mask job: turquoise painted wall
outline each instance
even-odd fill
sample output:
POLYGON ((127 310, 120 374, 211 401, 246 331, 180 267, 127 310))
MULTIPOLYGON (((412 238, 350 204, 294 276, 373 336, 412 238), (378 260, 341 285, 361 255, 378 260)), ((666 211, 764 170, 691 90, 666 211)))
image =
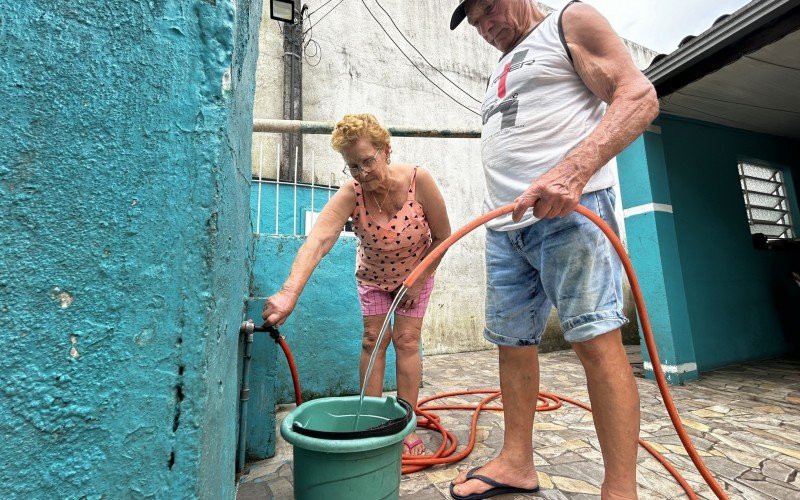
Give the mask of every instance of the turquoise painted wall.
MULTIPOLYGON (((703 371, 734 363, 785 355, 800 346, 800 326, 796 312, 800 297, 798 287, 787 278, 790 269, 800 269, 800 252, 766 251, 753 249, 737 170, 738 159, 743 156, 762 160, 786 167, 796 186, 800 174, 799 143, 792 140, 665 116, 660 121, 682 270, 698 368, 703 371)), ((795 225, 800 219, 795 213, 795 225)), ((799 193, 792 189, 795 199, 799 193)))
POLYGON ((261 0, 173 1, 141 2, 77 0, 67 3, 45 1, 7 4, 0 18, 0 116, 4 116, 0 146, 0 326, 6 349, 0 365, 5 380, 0 385, 0 497, 49 498, 195 497, 232 498, 238 390, 236 351, 249 273, 250 244, 249 197, 250 150, 256 40, 261 10, 261 0))
MULTIPOLYGON (((329 396, 356 394, 359 390, 358 369, 363 323, 356 289, 355 268, 356 237, 342 236, 317 268, 303 292, 293 313, 281 328, 296 359, 305 399, 329 396)), ((292 262, 305 237, 261 235, 257 240, 251 299, 262 304, 266 298, 277 291, 287 276, 292 262)), ((293 386, 283 353, 277 350, 277 401, 283 403, 294 402, 293 386)), ((394 352, 391 346, 388 354, 385 388, 390 391, 396 387, 394 368, 394 352)))
MULTIPOLYGON (((278 354, 283 355, 279 347, 267 334, 257 333, 254 338, 251 361, 249 382, 250 390, 247 413, 246 459, 249 461, 265 459, 274 456, 275 452, 276 426, 276 388, 278 371, 287 364, 285 359, 279 359, 278 354)), ((253 319, 256 324, 260 324, 260 316, 263 306, 263 300, 248 299, 246 309, 246 318, 253 319)))

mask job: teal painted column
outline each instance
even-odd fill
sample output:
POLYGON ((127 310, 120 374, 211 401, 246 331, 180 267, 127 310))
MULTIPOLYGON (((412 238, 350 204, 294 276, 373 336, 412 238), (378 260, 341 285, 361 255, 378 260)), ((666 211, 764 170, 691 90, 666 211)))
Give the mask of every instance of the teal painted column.
MULTIPOLYGON (((697 367, 687 306, 667 176, 666 165, 659 127, 652 126, 617 157, 627 236, 628 250, 638 276, 649 314, 662 367, 670 384, 678 384, 698 377, 697 367)), ((645 344, 641 341, 647 378, 653 378, 653 370, 645 344)))

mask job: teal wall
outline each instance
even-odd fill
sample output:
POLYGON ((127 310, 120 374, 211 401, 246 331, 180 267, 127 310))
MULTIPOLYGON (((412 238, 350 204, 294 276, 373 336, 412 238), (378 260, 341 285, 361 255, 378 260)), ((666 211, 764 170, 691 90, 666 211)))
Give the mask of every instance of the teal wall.
POLYGON ((46 1, 7 4, 0 18, 0 115, 5 117, 0 143, 0 320, 5 349, 0 368, 5 378, 0 387, 0 497, 48 498, 85 497, 233 498, 236 430, 238 332, 249 275, 250 242, 249 199, 250 150, 256 41, 261 9, 261 0, 173 0, 142 2, 77 0, 69 3, 46 1))
MULTIPOLYGON (((321 397, 357 394, 359 389, 358 370, 363 324, 356 287, 355 273, 356 237, 342 236, 316 269, 301 296, 295 310, 280 330, 285 337, 297 362, 304 400, 321 397)), ((257 322, 261 321, 260 313, 266 298, 276 292, 288 275, 292 262, 306 237, 290 235, 293 231, 294 192, 292 186, 282 185, 280 195, 280 235, 268 234, 275 231, 275 184, 264 184, 262 191, 261 234, 255 237, 255 261, 253 266, 248 315, 257 322)), ((251 375, 251 407, 248 419, 248 453, 251 458, 263 458, 274 453, 274 418, 264 415, 276 403, 294 403, 294 391, 288 367, 283 353, 268 336, 256 338, 253 371, 251 375)), ((301 185, 298 189, 298 234, 303 232, 303 210, 310 207, 310 189, 301 185)), ((396 389, 394 349, 390 346, 387 362, 385 390, 396 389)), ((327 192, 315 189, 315 210, 319 212, 327 201, 327 192)), ((258 184, 254 182, 251 197, 252 220, 256 221, 258 184)))
MULTIPOLYGON (((798 347, 800 335, 797 313, 800 291, 787 275, 791 269, 800 269, 800 252, 753 250, 736 164, 740 157, 750 157, 786 167, 788 176, 795 178, 794 187, 800 175, 800 143, 787 139, 671 117, 663 116, 660 121, 684 285, 698 366, 701 371, 739 362, 785 355, 798 347)), ((794 188, 791 194, 796 198, 798 194, 794 188)), ((795 212, 794 223, 800 222, 795 212)))

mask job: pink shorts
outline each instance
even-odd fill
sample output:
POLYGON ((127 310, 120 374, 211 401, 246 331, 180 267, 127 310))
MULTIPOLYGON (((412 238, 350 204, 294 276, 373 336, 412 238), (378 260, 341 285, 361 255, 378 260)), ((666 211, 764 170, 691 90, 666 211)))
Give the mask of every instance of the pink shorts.
MULTIPOLYGON (((390 292, 377 288, 365 285, 358 284, 357 288, 362 310, 363 316, 383 315, 387 314, 393 301, 395 296, 395 292, 390 292)), ((396 315, 419 318, 423 317, 427 308, 432 290, 434 285, 434 277, 432 274, 426 281, 415 306, 410 309, 396 309, 396 315)))

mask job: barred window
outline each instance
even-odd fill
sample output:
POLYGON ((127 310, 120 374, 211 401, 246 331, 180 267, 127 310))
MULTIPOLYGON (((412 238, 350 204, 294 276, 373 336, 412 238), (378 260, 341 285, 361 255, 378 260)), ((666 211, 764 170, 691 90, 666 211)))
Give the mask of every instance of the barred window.
POLYGON ((738 166, 742 191, 749 221, 751 234, 763 233, 768 239, 789 239, 794 238, 794 234, 786 188, 782 171, 766 165, 748 161, 740 161, 738 166))

